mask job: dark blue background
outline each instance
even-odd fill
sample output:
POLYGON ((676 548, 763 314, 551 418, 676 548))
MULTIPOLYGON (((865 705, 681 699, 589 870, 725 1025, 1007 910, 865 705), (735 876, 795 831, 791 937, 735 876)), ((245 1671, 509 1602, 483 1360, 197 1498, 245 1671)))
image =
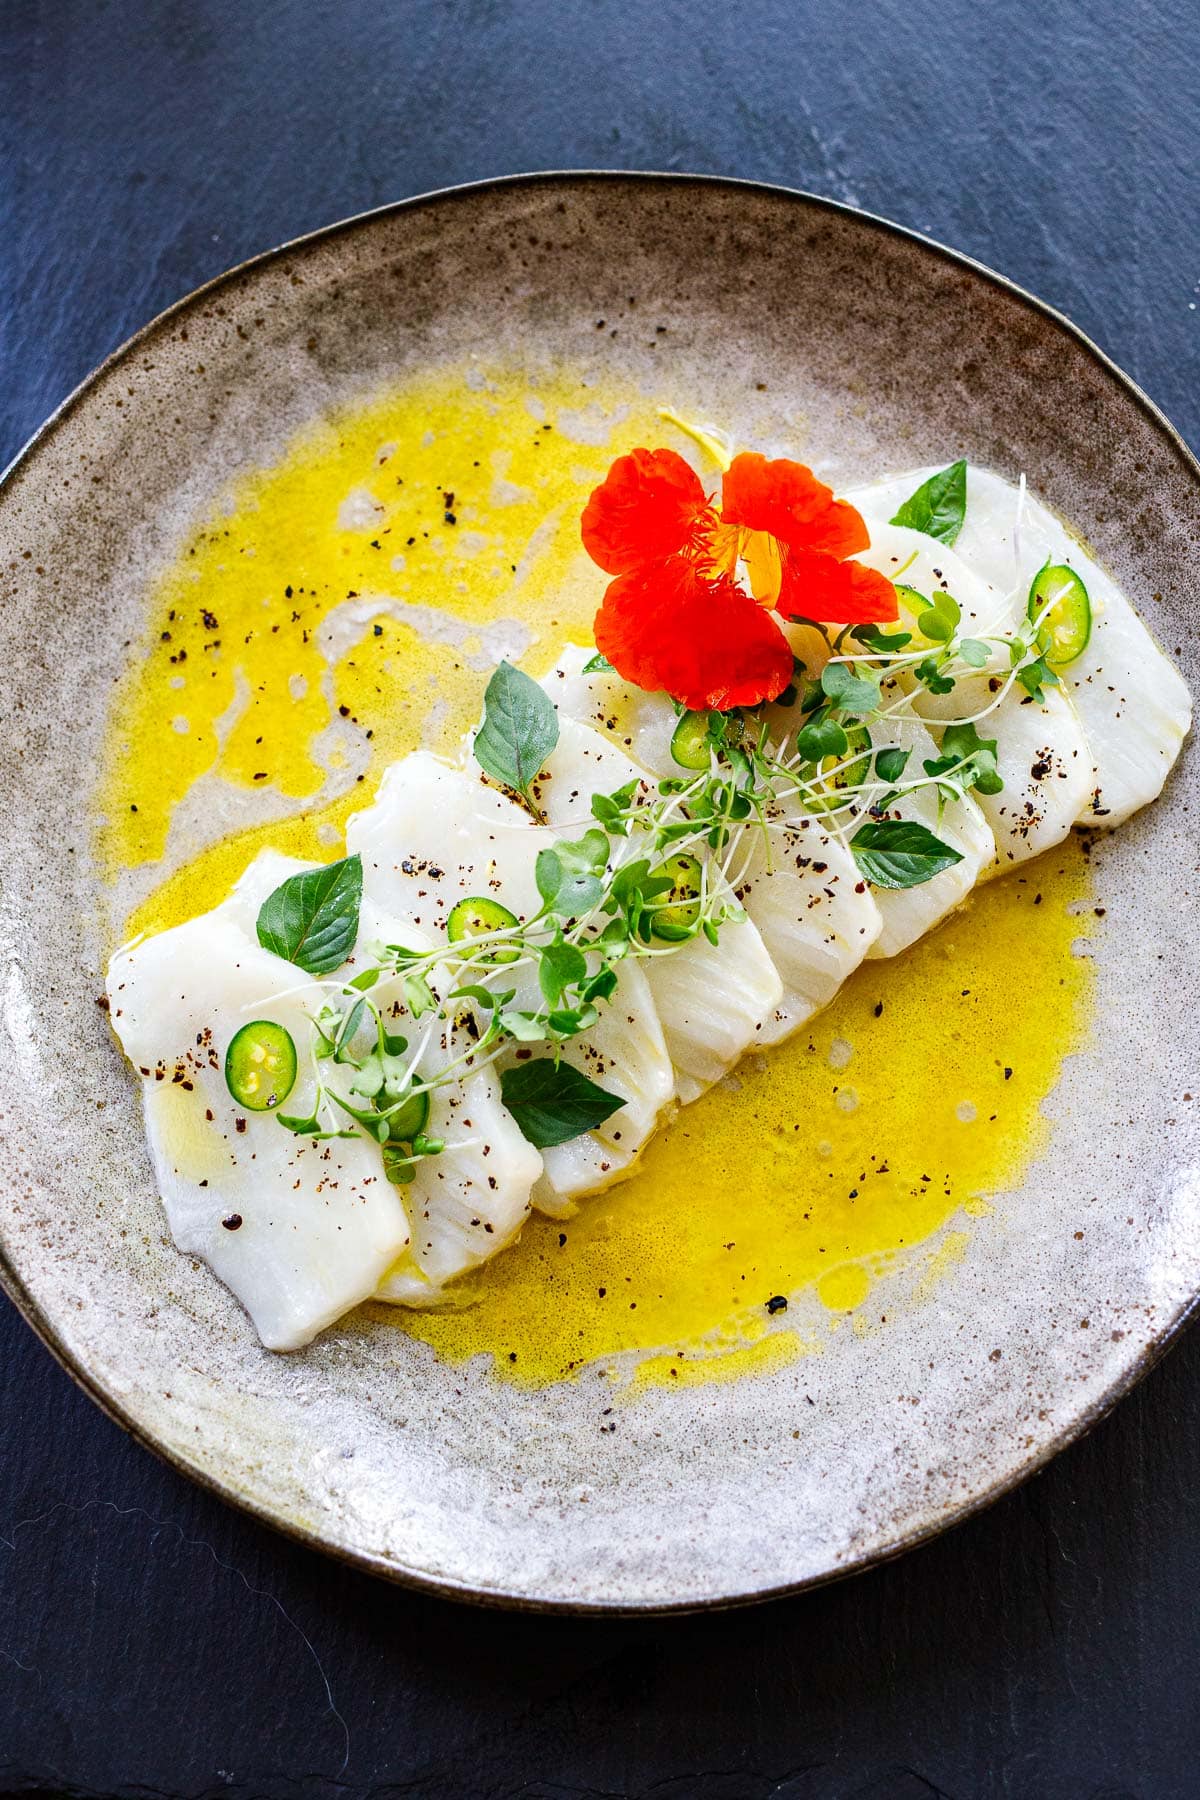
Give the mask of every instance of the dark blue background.
MULTIPOLYGON (((543 1620, 473 1613, 385 1587, 297 1549, 210 1500, 128 1441, 76 1392, 8 1306, 0 1312, 0 1789, 270 1799, 321 1794, 539 1800, 831 1800, 993 1796, 1156 1800, 1200 1794, 1200 1340, 1194 1335, 1090 1438, 985 1516, 897 1564, 839 1587, 744 1614, 655 1623, 543 1620)), ((100 357, 163 305, 245 255, 349 213, 438 185, 541 166, 693 169, 777 180, 864 205, 971 252, 1065 309, 1161 403, 1194 445, 1200 436, 1196 127, 1200 120, 1200 58, 1195 0, 908 0, 742 0, 735 7, 608 0, 130 0, 0 1, 0 464, 100 357)))

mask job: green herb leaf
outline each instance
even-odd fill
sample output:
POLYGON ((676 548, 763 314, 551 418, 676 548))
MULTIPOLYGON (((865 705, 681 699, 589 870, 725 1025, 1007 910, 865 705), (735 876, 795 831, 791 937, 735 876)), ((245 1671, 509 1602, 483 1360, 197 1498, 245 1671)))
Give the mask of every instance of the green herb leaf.
POLYGON ((1027 692, 1038 705, 1045 704, 1045 688, 1059 685, 1059 677, 1049 665, 1044 656, 1039 656, 1016 670, 1016 680, 1027 692))
POLYGON ((618 870, 610 885, 610 896, 616 907, 621 908, 627 907, 640 891, 641 884, 649 877, 650 865, 648 859, 635 859, 624 865, 618 870))
POLYGON ((535 860, 535 879, 539 894, 546 906, 552 906, 561 888, 564 877, 564 870, 556 851, 550 847, 540 850, 535 860))
POLYGON ((525 1137, 539 1149, 562 1144, 600 1125, 626 1102, 598 1086, 569 1064, 544 1058, 518 1064, 501 1074, 502 1099, 525 1137))
POLYGON ((584 665, 582 673, 586 675, 597 672, 613 672, 613 665, 603 654, 597 653, 584 665))
POLYGON ((919 630, 928 640, 947 644, 953 637, 961 620, 961 607, 949 593, 940 590, 933 595, 925 610, 919 613, 916 622, 919 630))
POLYGON ((966 507, 966 461, 960 460, 927 479, 903 504, 889 522, 922 532, 950 545, 958 536, 964 522, 966 507))
MULTIPOLYGON (((949 725, 943 734, 938 759, 926 759, 923 765, 926 774, 934 778, 953 772, 954 783, 965 789, 976 788, 984 794, 995 794, 1002 790, 1004 784, 997 767, 997 740, 982 739, 974 722, 962 722, 949 725)), ((947 783, 945 791, 952 792, 947 783)))
POLYGON ((277 1123, 295 1135, 314 1139, 320 1141, 337 1138, 353 1138, 358 1134, 348 1130, 328 1130, 323 1127, 319 1114, 321 1095, 318 1090, 317 1101, 313 1114, 307 1116, 285 1115, 277 1112, 273 1115, 277 1123))
POLYGON ((635 778, 610 795, 593 795, 591 803, 592 814, 604 828, 606 832, 627 835, 629 830, 629 822, 624 816, 632 805, 639 785, 639 779, 635 778))
POLYGON ((990 659, 991 653, 988 645, 982 641, 968 637, 960 640, 957 647, 960 658, 971 666, 977 668, 984 668, 990 659))
POLYGON ((599 1018, 596 1008, 588 1003, 576 1007, 551 1009, 547 1015, 547 1023, 556 1036, 563 1038, 574 1036, 593 1027, 599 1018))
POLYGON ((546 1022, 541 1015, 526 1011, 516 1010, 511 1011, 505 1010, 499 1014, 498 1023, 502 1032, 520 1042, 542 1042, 546 1036, 546 1022))
POLYGON ((485 695, 484 718, 474 740, 474 757, 486 774, 528 798, 530 785, 559 741, 558 717, 550 700, 538 683, 503 660, 490 679, 485 695))
POLYGON ((333 1046, 334 1061, 340 1064, 354 1061, 351 1045, 353 1039, 362 1025, 366 1010, 366 1001, 359 999, 344 1016, 337 1031, 333 1046))
POLYGON ((413 1078, 413 1073, 407 1062, 396 1056, 384 1054, 379 1057, 384 1078, 383 1090, 388 1099, 396 1101, 409 1091, 413 1078))
POLYGON ((875 771, 880 779, 891 784, 899 780, 910 757, 911 751, 892 746, 880 750, 875 756, 875 771))
POLYGON ((970 784, 986 795, 1002 791, 1003 781, 998 772, 997 761, 997 741, 980 737, 976 724, 969 722, 951 724, 943 734, 940 747, 943 757, 969 761, 970 784))
POLYGON ((962 860, 960 853, 939 839, 924 826, 912 821, 886 820, 862 825, 849 843, 861 873, 874 885, 890 889, 905 889, 919 885, 962 860))
POLYGON ((797 751, 803 760, 817 762, 829 756, 841 756, 848 750, 849 741, 846 731, 835 721, 827 717, 811 720, 797 735, 796 744, 797 751))
POLYGON ((546 908, 564 917, 578 917, 592 908, 604 892, 603 872, 607 864, 608 838, 599 830, 587 832, 578 843, 563 842, 539 852, 535 862, 535 881, 546 908))
POLYGON ((615 969, 605 965, 579 984, 579 993, 582 1001, 591 1002, 600 999, 609 999, 616 988, 618 977, 615 969))
POLYGON ((941 672, 935 658, 928 658, 915 667, 914 676, 933 694, 945 694, 951 692, 956 684, 953 678, 941 672))
POLYGON ((846 663, 829 662, 821 674, 822 691, 837 709, 862 715, 872 710, 879 702, 879 689, 876 681, 859 677, 846 663))
POLYGON ((602 946, 606 955, 610 961, 617 961, 627 953, 629 946, 628 924, 624 919, 614 918, 603 930, 595 940, 596 947, 602 946))
POLYGON ((586 831, 581 839, 574 841, 561 841, 557 846, 559 857, 564 867, 571 872, 580 871, 603 875, 607 865, 609 849, 606 833, 595 829, 586 831))
POLYGON ((485 1010, 491 1010, 500 1003, 500 997, 481 985, 469 984, 457 988, 447 996, 448 1000, 470 999, 485 1010))
POLYGON ((326 1060, 334 1054, 335 1038, 342 1022, 342 1016, 336 1007, 325 1004, 321 1009, 315 1019, 311 1019, 316 1036, 316 1041, 313 1046, 313 1055, 315 1060, 326 1060))
MULTIPOLYGON (((876 623, 852 626, 849 635, 866 648, 876 653, 887 654, 897 653, 912 641, 912 634, 904 631, 890 634, 883 632, 876 623)), ((910 594, 914 591, 897 585, 897 593, 910 594)), ((919 597, 924 606, 924 597, 919 597)))
POLYGON ((414 1020, 418 1019, 426 1013, 437 1009, 438 1002, 426 979, 419 975, 410 973, 404 976, 402 984, 406 1003, 414 1020))
POLYGON ((260 946, 314 976, 328 974, 346 960, 357 939, 362 892, 362 859, 357 855, 288 878, 266 898, 257 916, 257 935, 260 946))
POLYGON ((587 974, 587 959, 576 946, 564 942, 547 944, 542 950, 538 965, 539 986, 548 1004, 553 1007, 558 1004, 566 988, 583 980, 587 974))
POLYGON ((350 1082, 350 1091, 365 1098, 373 1098, 383 1090, 385 1077, 381 1059, 378 1055, 372 1054, 366 1058, 356 1071, 350 1082))
POLYGON ((336 1093, 332 1092, 328 1095, 340 1109, 359 1124, 368 1136, 380 1143, 386 1143, 388 1139, 388 1121, 373 1109, 356 1108, 336 1093))

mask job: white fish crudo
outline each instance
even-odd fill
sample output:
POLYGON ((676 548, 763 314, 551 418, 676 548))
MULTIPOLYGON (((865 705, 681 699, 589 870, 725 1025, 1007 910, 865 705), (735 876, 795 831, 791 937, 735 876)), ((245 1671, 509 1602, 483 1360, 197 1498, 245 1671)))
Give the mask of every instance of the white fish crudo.
POLYGON ((1190 725, 1190 699, 1179 675, 1110 576, 1024 487, 960 463, 878 483, 850 495, 871 537, 858 559, 895 584, 899 617, 891 627, 789 625, 794 678, 768 705, 697 713, 627 680, 593 650, 567 645, 541 685, 503 662, 489 684, 482 723, 456 764, 419 751, 389 768, 373 803, 349 820, 345 858, 317 868, 265 851, 215 910, 114 954, 106 977, 111 1024, 142 1082, 149 1145, 170 1227, 179 1249, 204 1259, 244 1306, 267 1349, 297 1349, 364 1300, 435 1305, 453 1279, 513 1241, 533 1208, 565 1217, 590 1193, 626 1176, 660 1123, 723 1077, 748 1050, 778 1043, 826 1005, 863 958, 897 955, 961 903, 976 883, 1054 845, 1074 826, 1115 826, 1158 795, 1190 725))

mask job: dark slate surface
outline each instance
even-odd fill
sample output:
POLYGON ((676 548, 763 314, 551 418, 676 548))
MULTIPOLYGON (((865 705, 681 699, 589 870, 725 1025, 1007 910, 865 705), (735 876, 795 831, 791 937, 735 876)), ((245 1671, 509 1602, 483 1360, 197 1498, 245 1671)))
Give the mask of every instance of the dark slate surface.
MULTIPOLYGON (((928 1796, 1153 1799, 1200 1794, 1200 1339, 1194 1335, 1090 1438, 989 1513, 897 1564, 824 1592, 746 1613, 662 1623, 539 1620, 474 1613, 384 1587, 296 1549, 201 1494, 126 1439, 79 1394, 8 1306, 0 1306, 0 1790, 272 1800, 337 1792, 434 1800, 651 1796, 660 1800, 927 1800, 928 1796)), ((780 180, 864 205, 968 250, 1064 308, 1149 390, 1194 444, 1200 439, 1194 146, 1200 79, 1193 0, 991 0, 749 0, 719 9, 672 0, 390 0, 2 0, 0 26, 0 463, 98 359, 159 308, 246 254, 355 210, 443 184, 538 166, 696 169, 780 180)))

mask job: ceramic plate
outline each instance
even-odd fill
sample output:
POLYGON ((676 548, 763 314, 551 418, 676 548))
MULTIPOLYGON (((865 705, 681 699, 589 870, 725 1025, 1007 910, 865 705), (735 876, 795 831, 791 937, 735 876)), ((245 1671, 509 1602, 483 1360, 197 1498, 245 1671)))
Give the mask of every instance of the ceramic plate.
POLYGON ((97 1006, 113 913, 93 862, 94 790, 114 680, 144 632, 146 583, 237 472, 272 463, 300 426, 448 359, 486 355, 585 363, 634 392, 702 395, 743 443, 795 444, 837 484, 960 455, 1030 482, 1089 538, 1199 689, 1194 571, 1200 564, 1200 470, 1154 407, 1066 322, 982 268, 889 225, 819 199, 727 181, 573 174, 486 184, 388 208, 267 255, 205 288, 144 330, 71 398, 12 468, 0 497, 7 710, 2 909, 4 977, 0 1239, 6 1288, 65 1365, 107 1411, 179 1468, 277 1527, 389 1577, 490 1602, 583 1610, 696 1608, 779 1594, 867 1564, 925 1538, 1012 1485, 1096 1419, 1150 1364, 1186 1320, 1200 1287, 1200 1103, 1200 1010, 1180 1004, 1195 968, 1196 761, 1185 755, 1162 800, 1097 848, 1094 865, 1108 915, 1096 941, 1094 1025, 1046 1104, 1051 1130, 1024 1183, 972 1222, 953 1272, 884 1330, 838 1330, 807 1355, 739 1381, 612 1390, 590 1378, 530 1389, 496 1380, 480 1362, 455 1368, 375 1317, 356 1317, 301 1355, 268 1356, 224 1289, 169 1245, 144 1146, 138 1097, 97 1006))

